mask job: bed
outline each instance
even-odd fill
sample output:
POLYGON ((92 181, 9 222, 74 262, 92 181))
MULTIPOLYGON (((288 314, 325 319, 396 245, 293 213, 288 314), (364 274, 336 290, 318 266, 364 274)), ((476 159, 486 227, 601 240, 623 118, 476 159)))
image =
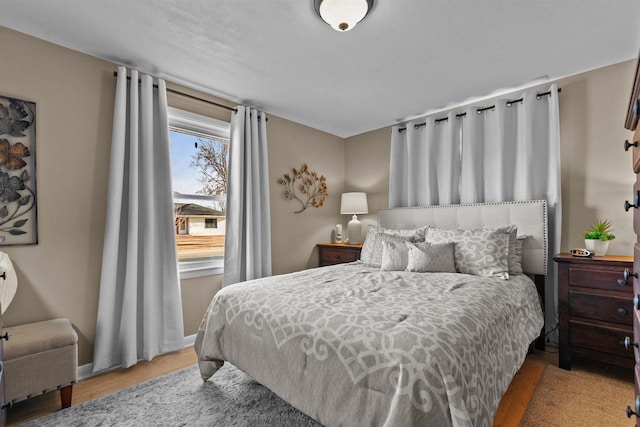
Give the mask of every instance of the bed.
POLYGON ((368 234, 361 261, 254 280, 226 287, 216 294, 204 317, 196 338, 196 346, 202 378, 206 381, 228 360, 295 407, 326 426, 490 426, 501 398, 543 326, 543 316, 536 286, 529 276, 547 274, 546 203, 541 201, 503 203, 391 209, 378 211, 379 229, 368 233, 385 239, 383 268, 371 262, 371 238, 368 234), (516 226, 523 274, 507 274, 500 277, 454 272, 426 272, 388 270, 391 246, 409 247, 409 254, 421 254, 412 247, 455 249, 456 258, 466 243, 438 242, 435 238, 454 234, 462 236, 488 230, 499 239, 499 252, 504 253, 503 244, 511 238, 508 255, 512 254, 516 226), (431 243, 422 243, 415 237, 420 229, 431 243))

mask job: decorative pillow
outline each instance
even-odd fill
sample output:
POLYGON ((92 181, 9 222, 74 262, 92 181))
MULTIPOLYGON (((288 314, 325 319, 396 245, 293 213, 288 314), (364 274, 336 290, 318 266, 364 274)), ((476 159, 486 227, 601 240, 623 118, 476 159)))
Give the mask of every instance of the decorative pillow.
POLYGON ((380 267, 382 262, 382 254, 383 250, 382 241, 391 241, 404 242, 410 240, 412 237, 404 236, 395 236, 379 232, 375 229, 370 229, 365 239, 361 253, 361 257, 360 258, 362 262, 375 266, 380 267))
POLYGON ((405 242, 408 249, 408 261, 406 270, 414 272, 443 272, 456 273, 454 254, 455 243, 451 242, 450 243, 430 244, 425 242, 416 244, 405 242))
MULTIPOLYGON (((529 236, 527 235, 519 235, 516 239, 515 260, 509 266, 509 274, 523 274, 522 265, 522 256, 524 240, 529 236)), ((511 262, 511 255, 510 260, 511 262)))
POLYGON ((499 228, 495 230, 503 230, 509 234, 509 245, 508 266, 508 270, 510 274, 522 274, 522 269, 520 265, 520 261, 516 253, 517 229, 517 225, 512 225, 508 226, 499 228))
POLYGON ((509 241, 510 231, 506 232, 505 228, 497 229, 453 230, 445 230, 429 228, 426 235, 426 241, 430 243, 436 243, 455 242, 455 262, 457 271, 463 273, 484 276, 493 276, 508 279, 508 273, 509 241))
POLYGON ((382 246, 383 250, 382 252, 381 271, 406 271, 408 260, 408 250, 407 246, 408 242, 402 241, 398 241, 382 240, 382 246))
POLYGON ((396 229, 381 227, 377 227, 377 231, 382 233, 391 235, 402 238, 406 237, 410 237, 412 242, 423 242, 425 239, 425 234, 428 226, 418 227, 420 228, 408 229, 396 229))

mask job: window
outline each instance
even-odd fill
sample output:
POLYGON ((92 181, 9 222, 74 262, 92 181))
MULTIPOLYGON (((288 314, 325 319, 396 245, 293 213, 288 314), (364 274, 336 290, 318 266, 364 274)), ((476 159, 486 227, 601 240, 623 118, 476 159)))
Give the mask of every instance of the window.
POLYGON ((227 166, 230 123, 173 108, 169 108, 169 128, 176 241, 180 275, 181 279, 222 273, 224 253, 227 166))

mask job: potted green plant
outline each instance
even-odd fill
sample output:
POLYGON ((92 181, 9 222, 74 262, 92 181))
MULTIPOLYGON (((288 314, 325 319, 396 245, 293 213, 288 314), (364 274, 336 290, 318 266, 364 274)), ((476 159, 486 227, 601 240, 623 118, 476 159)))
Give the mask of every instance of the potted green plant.
POLYGON ((585 243, 586 249, 590 250, 595 256, 602 256, 606 255, 610 241, 616 238, 611 232, 611 223, 607 220, 603 220, 597 219, 584 234, 585 243))

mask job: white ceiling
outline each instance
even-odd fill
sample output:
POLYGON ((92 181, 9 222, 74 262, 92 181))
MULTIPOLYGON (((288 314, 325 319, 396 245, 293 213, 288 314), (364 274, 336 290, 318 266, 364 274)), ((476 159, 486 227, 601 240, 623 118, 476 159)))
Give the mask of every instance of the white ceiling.
POLYGON ((338 34, 314 14, 311 0, 3 0, 0 10, 0 24, 49 41, 238 102, 249 104, 271 113, 345 138, 455 103, 542 78, 554 79, 637 57, 640 44, 640 0, 376 0, 371 14, 352 31, 338 34))

